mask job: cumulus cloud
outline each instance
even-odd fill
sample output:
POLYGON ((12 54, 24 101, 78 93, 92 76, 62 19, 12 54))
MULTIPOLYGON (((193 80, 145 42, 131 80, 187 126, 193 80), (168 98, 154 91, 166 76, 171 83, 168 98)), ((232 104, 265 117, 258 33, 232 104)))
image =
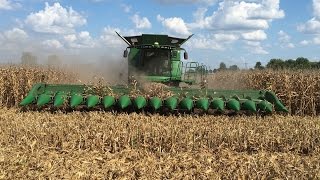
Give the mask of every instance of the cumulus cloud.
POLYGON ((137 14, 133 15, 131 19, 137 29, 147 29, 151 28, 152 25, 151 24, 149 20, 147 20, 149 19, 145 17, 141 17, 137 14))
POLYGON ((258 30, 254 31, 246 32, 242 33, 242 37, 244 40, 255 41, 261 41, 267 39, 267 34, 262 30, 258 30))
POLYGON ((13 2, 10 0, 0 0, 0 10, 11 10, 13 9, 22 6, 18 3, 13 2))
POLYGON ((165 18, 160 15, 157 15, 157 20, 162 23, 162 25, 170 32, 179 35, 190 35, 191 33, 188 28, 186 24, 182 18, 178 17, 165 18))
POLYGON ((211 49, 221 51, 225 50, 227 45, 232 43, 239 39, 239 36, 237 36, 233 34, 218 33, 218 34, 205 35, 201 34, 197 34, 189 40, 186 44, 189 48, 206 49, 211 49))
POLYGON ((294 44, 290 42, 291 38, 287 33, 282 30, 281 29, 278 33, 278 39, 280 43, 280 47, 283 48, 294 48, 295 46, 294 44))
POLYGON ((259 54, 263 55, 268 54, 270 53, 262 47, 261 42, 255 41, 245 41, 246 45, 246 47, 248 50, 249 51, 254 54, 259 54))
POLYGON ((59 40, 54 39, 50 39, 48 40, 44 40, 46 41, 42 42, 42 45, 46 46, 45 47, 45 48, 52 49, 59 49, 63 47, 63 46, 59 40))
POLYGON ((118 47, 125 44, 115 33, 116 31, 120 33, 121 32, 119 28, 115 28, 109 26, 104 28, 101 37, 100 35, 100 39, 103 43, 103 44, 108 46, 109 47, 118 47))
POLYGON ((87 22, 86 20, 81 14, 74 10, 70 7, 67 9, 61 6, 60 3, 55 3, 51 6, 47 3, 45 3, 45 9, 35 13, 32 13, 26 17, 25 23, 30 26, 34 31, 44 33, 62 34, 66 34, 75 32, 75 28, 83 25, 87 22))
POLYGON ((238 40, 239 38, 238 36, 234 34, 230 34, 218 33, 219 34, 214 34, 213 37, 216 41, 221 42, 227 43, 228 42, 232 42, 238 40))
POLYGON ((261 29, 261 30, 269 28, 269 23, 274 19, 284 18, 284 11, 280 9, 279 4, 279 0, 264 0, 260 3, 256 2, 250 2, 234 0, 226 0, 219 3, 218 9, 209 16, 204 16, 208 9, 204 8, 199 9, 194 15, 196 20, 195 22, 190 24, 191 27, 196 28, 204 28, 214 30, 257 30, 261 29))
MULTIPOLYGON (((159 14, 157 18, 168 31, 182 34, 186 34, 199 29, 208 32, 207 38, 201 38, 197 40, 200 47, 205 47, 207 42, 211 40, 211 43, 219 41, 219 37, 221 34, 232 39, 229 41, 225 41, 231 43, 240 39, 245 40, 242 42, 250 42, 251 45, 245 44, 257 54, 266 54, 268 53, 262 46, 260 41, 267 40, 267 35, 265 31, 269 28, 271 22, 276 19, 284 18, 285 12, 280 7, 280 0, 220 0, 216 10, 211 11, 211 8, 202 7, 197 9, 193 14, 193 22, 186 22, 180 17, 162 18, 159 14), (175 18, 176 22, 172 22, 174 18, 175 18), (259 41, 253 45, 255 41, 259 41)), ((220 45, 215 49, 224 49, 225 45, 220 45)))
POLYGON ((66 46, 70 48, 91 48, 95 47, 96 43, 94 39, 93 39, 88 31, 81 31, 81 32, 77 34, 72 34, 66 35, 65 34, 64 39, 66 43, 66 46))
POLYGON ((313 11, 314 17, 313 17, 305 23, 298 25, 297 30, 304 33, 311 34, 320 34, 320 0, 313 0, 313 11))
POLYGON ((320 0, 313 0, 313 13, 315 17, 319 20, 320 20, 320 0))
POLYGON ((225 48, 223 44, 221 43, 216 39, 209 36, 201 35, 197 35, 189 40, 186 44, 186 46, 190 48, 203 49, 210 49, 217 50, 221 51, 226 49, 225 48))
POLYGON ((302 42, 301 40, 299 44, 305 46, 310 44, 310 41, 306 40, 302 40, 302 42))
POLYGON ((297 27, 298 31, 309 34, 316 34, 320 33, 320 22, 317 18, 313 17, 313 18, 307 21, 306 23, 302 24, 301 24, 297 27))
POLYGON ((320 35, 317 35, 317 36, 313 38, 313 43, 317 45, 320 45, 320 35))
POLYGON ((285 15, 284 11, 280 9, 280 0, 262 0, 261 3, 262 4, 257 4, 257 7, 253 9, 248 11, 248 14, 249 18, 254 19, 276 19, 283 18, 285 15))
POLYGON ((122 7, 124 12, 127 13, 129 13, 131 11, 132 7, 130 5, 126 4, 122 3, 124 4, 121 4, 121 8, 122 7))
POLYGON ((14 28, 11 30, 9 30, 4 33, 4 37, 7 38, 5 39, 11 42, 15 42, 19 43, 19 41, 22 41, 28 38, 28 34, 23 30, 18 28, 14 28))

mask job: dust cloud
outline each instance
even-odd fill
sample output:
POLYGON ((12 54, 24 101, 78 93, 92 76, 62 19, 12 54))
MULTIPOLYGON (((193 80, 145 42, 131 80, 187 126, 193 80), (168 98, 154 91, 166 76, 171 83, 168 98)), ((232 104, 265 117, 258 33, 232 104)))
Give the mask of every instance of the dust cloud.
POLYGON ((128 67, 127 59, 122 58, 120 54, 119 58, 103 56, 104 57, 99 58, 99 60, 94 62, 90 62, 90 58, 87 62, 78 63, 74 61, 66 66, 67 71, 69 71, 76 74, 77 80, 78 78, 79 83, 84 84, 93 84, 99 82, 97 81, 102 81, 102 83, 106 83, 112 85, 127 84, 128 78, 128 70, 127 65, 128 67))
POLYGON ((246 71, 242 71, 241 70, 237 71, 223 71, 215 73, 209 74, 207 78, 208 84, 208 88, 212 89, 231 90, 240 90, 247 89, 247 84, 246 71))

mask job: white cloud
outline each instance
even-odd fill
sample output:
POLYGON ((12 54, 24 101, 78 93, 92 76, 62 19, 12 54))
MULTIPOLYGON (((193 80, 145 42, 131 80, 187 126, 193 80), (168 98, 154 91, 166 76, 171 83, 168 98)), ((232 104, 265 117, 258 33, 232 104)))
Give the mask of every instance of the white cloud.
POLYGON ((313 43, 317 45, 320 45, 320 36, 319 35, 313 38, 313 43))
POLYGON ((226 49, 225 48, 222 43, 219 43, 218 41, 211 37, 210 36, 198 35, 198 36, 191 38, 186 44, 189 48, 204 49, 210 49, 217 50, 221 51, 226 49))
POLYGON ((269 54, 269 52, 264 49, 261 45, 261 42, 255 41, 247 41, 245 42, 247 45, 246 47, 251 53, 256 54, 269 54))
POLYGON ((302 41, 298 44, 305 46, 310 44, 310 41, 304 40, 302 41))
POLYGON ((67 9, 61 6, 60 3, 54 3, 51 7, 47 2, 45 5, 45 9, 40 11, 36 13, 32 13, 28 15, 25 21, 26 24, 32 27, 33 30, 37 32, 47 33, 62 34, 72 33, 75 32, 75 28, 83 25, 87 22, 85 18, 79 13, 75 11, 71 7, 67 9))
POLYGON ((254 19, 276 19, 283 18, 285 15, 284 11, 280 9, 280 0, 262 0, 260 5, 259 3, 257 8, 253 10, 248 12, 249 17, 253 18, 254 19))
POLYGON ((141 17, 137 14, 135 14, 131 19, 137 29, 147 29, 151 28, 152 25, 151 24, 149 20, 147 20, 149 19, 145 17, 141 17))
POLYGON ((218 50, 220 51, 225 50, 227 45, 232 43, 239 39, 239 37, 233 34, 217 33, 219 34, 215 34, 207 35, 197 34, 193 37, 186 43, 188 47, 192 48, 203 49, 209 49, 218 50))
POLYGON ((232 42, 238 40, 239 38, 238 36, 233 34, 228 34, 221 33, 217 34, 214 34, 213 37, 216 41, 220 42, 224 42, 224 43, 228 42, 232 42))
POLYGON ((319 20, 320 20, 320 0, 313 0, 313 13, 315 17, 319 20))
POLYGON ((11 10, 13 9, 22 6, 18 3, 15 3, 10 0, 0 0, 0 10, 11 10))
POLYGON ((124 4, 121 4, 121 8, 122 7, 124 12, 127 13, 129 13, 131 11, 132 7, 130 5, 126 4, 122 3, 124 4))
POLYGON ((119 28, 114 28, 109 26, 104 28, 101 37, 100 35, 100 39, 103 43, 105 45, 109 47, 117 47, 121 46, 125 44, 116 34, 115 32, 116 30, 119 34, 121 32, 119 28))
POLYGON ((186 24, 182 18, 178 17, 165 18, 160 15, 157 15, 157 20, 162 23, 162 25, 170 32, 179 35, 190 35, 191 33, 188 28, 186 24))
POLYGON ((225 0, 219 3, 218 10, 214 11, 211 16, 204 16, 208 9, 202 8, 200 9, 194 14, 196 22, 190 24, 190 27, 203 29, 204 28, 214 30, 228 30, 226 31, 235 30, 264 30, 269 28, 269 24, 273 19, 284 18, 284 11, 280 9, 279 4, 279 0, 264 0, 260 3, 256 2, 250 2, 235 0, 225 0))
POLYGON ((90 33, 86 31, 83 31, 77 34, 72 34, 66 35, 65 34, 64 39, 66 42, 66 46, 70 48, 91 48, 95 47, 96 43, 94 39, 91 37, 90 33))
POLYGON ((297 30, 304 33, 311 34, 320 34, 320 0, 313 0, 313 11, 314 17, 313 17, 305 23, 298 25, 297 30))
MULTIPOLYGON (((193 14, 193 22, 185 22, 181 17, 175 17, 165 18, 159 15, 157 17, 158 21, 170 32, 184 35, 191 34, 190 32, 198 29, 207 31, 208 35, 192 38, 190 41, 194 42, 192 46, 196 48, 208 48, 211 44, 214 49, 221 50, 225 49, 227 44, 233 43, 240 39, 245 40, 243 41, 248 47, 249 51, 258 54, 269 54, 262 46, 260 41, 266 40, 268 37, 265 31, 269 28, 271 22, 276 19, 284 18, 285 12, 280 7, 280 0, 220 0, 214 2, 220 2, 217 6, 216 10, 210 12, 211 8, 206 8, 202 7, 197 9, 193 14)), ((289 42, 288 43, 288 47, 292 47, 295 45, 289 42)), ((188 2, 194 2, 197 0, 191 0, 188 2)), ((165 0, 160 1, 163 2, 167 2, 165 0)))
POLYGON ((306 23, 302 24, 301 24, 297 27, 298 31, 309 34, 316 34, 320 33, 320 21, 314 17, 313 18, 307 21, 306 23))
POLYGON ((244 40, 255 41, 261 41, 267 39, 267 34, 262 30, 255 30, 257 31, 253 31, 242 33, 242 37, 244 40))
POLYGON ((301 24, 297 26, 297 30, 303 33, 309 34, 313 34, 314 36, 315 37, 311 40, 304 40, 299 43, 302 45, 306 45, 311 44, 320 45, 320 0, 313 0, 313 13, 314 17, 313 17, 309 20, 303 24, 301 24))
POLYGON ((28 34, 23 30, 18 28, 14 28, 11 30, 9 30, 4 33, 4 36, 8 41, 13 42, 19 43, 19 41, 22 41, 28 38, 28 34))
POLYGON ((48 39, 50 40, 46 40, 43 42, 42 43, 43 46, 44 44, 45 48, 52 49, 59 49, 63 47, 63 46, 60 41, 59 41, 55 39, 48 39))
POLYGON ((68 34, 70 35, 65 35, 64 38, 65 41, 69 43, 72 43, 77 40, 77 36, 74 34, 68 34))
POLYGON ((294 48, 295 46, 294 44, 289 41, 291 41, 291 37, 285 32, 282 30, 281 29, 278 33, 278 39, 280 43, 280 47, 283 48, 294 48))

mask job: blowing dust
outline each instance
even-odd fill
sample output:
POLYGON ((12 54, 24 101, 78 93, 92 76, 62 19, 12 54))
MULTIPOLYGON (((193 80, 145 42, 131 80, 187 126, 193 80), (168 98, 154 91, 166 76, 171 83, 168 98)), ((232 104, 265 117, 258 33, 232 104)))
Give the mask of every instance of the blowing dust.
POLYGON ((112 85, 127 84, 128 79, 127 77, 128 72, 127 68, 128 64, 126 59, 122 58, 121 56, 117 57, 109 57, 105 56, 93 61, 89 59, 78 62, 73 61, 65 66, 68 71, 76 74, 76 77, 79 84, 95 84, 99 82, 105 84, 112 85))
POLYGON ((246 73, 243 71, 220 71, 220 72, 209 74, 207 78, 208 82, 208 88, 213 89, 232 90, 237 90, 246 89, 248 88, 247 83, 247 79, 245 76, 246 73))

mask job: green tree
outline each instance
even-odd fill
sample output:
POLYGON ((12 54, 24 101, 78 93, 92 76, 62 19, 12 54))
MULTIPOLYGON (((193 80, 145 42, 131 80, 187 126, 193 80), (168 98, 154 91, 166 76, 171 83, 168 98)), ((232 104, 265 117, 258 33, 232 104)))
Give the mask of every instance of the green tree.
POLYGON ((233 65, 229 67, 229 70, 235 71, 240 69, 238 67, 237 65, 233 65))
POLYGON ((256 69, 261 70, 265 68, 263 67, 261 62, 259 61, 257 62, 256 63, 254 67, 254 69, 256 69))
POLYGON ((285 61, 285 68, 294 69, 296 66, 296 61, 291 59, 289 59, 285 61))
POLYGON ((276 70, 280 70, 285 68, 285 62, 281 59, 271 59, 266 66, 268 68, 276 70))
POLYGON ((311 67, 311 65, 308 59, 303 57, 300 57, 296 59, 295 64, 296 64, 295 68, 300 69, 310 69, 311 67))
POLYGON ((226 64, 223 62, 221 62, 219 68, 219 70, 226 70, 227 68, 226 64))

